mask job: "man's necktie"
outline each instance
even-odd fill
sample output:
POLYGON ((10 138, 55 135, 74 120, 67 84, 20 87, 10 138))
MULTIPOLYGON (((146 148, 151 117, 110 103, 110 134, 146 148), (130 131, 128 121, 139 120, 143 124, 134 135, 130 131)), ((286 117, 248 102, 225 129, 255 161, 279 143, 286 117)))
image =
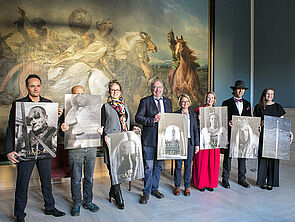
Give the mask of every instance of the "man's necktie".
POLYGON ((161 107, 160 100, 162 99, 156 99, 158 103, 157 104, 158 112, 161 113, 161 107))

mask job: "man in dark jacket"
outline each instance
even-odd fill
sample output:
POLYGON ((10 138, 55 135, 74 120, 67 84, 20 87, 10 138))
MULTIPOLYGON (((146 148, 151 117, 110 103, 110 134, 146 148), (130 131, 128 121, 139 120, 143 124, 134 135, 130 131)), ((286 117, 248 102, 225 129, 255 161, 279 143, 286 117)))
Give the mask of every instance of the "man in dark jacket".
POLYGON ((143 125, 142 142, 143 147, 144 167, 144 184, 143 195, 140 200, 140 204, 146 204, 148 201, 150 193, 151 194, 160 199, 165 197, 163 194, 158 191, 159 183, 162 170, 163 160, 157 160, 157 145, 158 123, 161 117, 161 113, 172 113, 172 103, 170 99, 162 96, 163 92, 163 85, 162 80, 156 79, 152 82, 151 87, 152 95, 141 99, 135 118, 135 121, 143 125))
MULTIPOLYGON (((244 116, 251 116, 251 107, 250 102, 249 102, 243 98, 244 93, 248 88, 245 87, 244 81, 240 80, 235 81, 235 85, 230 87, 233 91, 233 97, 227 100, 222 102, 222 106, 227 106, 228 108, 228 115, 229 125, 232 126, 232 117, 233 115, 244 116)), ((229 144, 229 148, 224 150, 223 170, 222 177, 222 186, 226 188, 230 188, 229 180, 229 176, 231 169, 231 157, 229 157, 229 152, 230 146, 229 144)), ((242 186, 249 189, 250 185, 246 182, 246 159, 244 158, 238 158, 238 183, 242 186)), ((229 133, 228 131, 229 140, 230 142, 231 128, 230 126, 229 129, 229 133)))
MULTIPOLYGON (((6 152, 8 160, 13 163, 17 163, 17 175, 15 195, 15 201, 14 212, 17 221, 25 221, 24 219, 26 215, 24 211, 27 203, 27 196, 30 177, 32 173, 34 166, 37 165, 38 171, 40 176, 41 186, 45 204, 45 209, 44 213, 47 215, 52 215, 56 217, 64 216, 66 214, 60 211, 55 208, 55 201, 52 194, 51 179, 51 159, 39 159, 27 161, 19 161, 18 158, 20 155, 15 150, 14 140, 15 136, 15 114, 16 102, 51 102, 51 101, 40 96, 41 91, 42 87, 42 83, 40 77, 35 74, 30 74, 26 79, 26 87, 28 92, 27 96, 21 99, 17 100, 12 103, 12 107, 10 113, 6 137, 6 152)), ((61 115, 60 110, 59 111, 59 115, 61 115)))

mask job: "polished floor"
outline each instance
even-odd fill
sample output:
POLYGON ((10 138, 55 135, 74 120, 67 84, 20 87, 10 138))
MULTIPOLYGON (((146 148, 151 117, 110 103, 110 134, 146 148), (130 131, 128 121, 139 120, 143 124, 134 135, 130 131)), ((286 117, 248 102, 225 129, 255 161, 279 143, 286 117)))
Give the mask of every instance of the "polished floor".
MULTIPOLYGON (((105 176, 95 180, 94 187, 94 201, 100 208, 99 212, 93 213, 82 208, 80 217, 72 217, 69 212, 71 207, 70 182, 69 179, 63 179, 63 183, 54 183, 53 188, 57 208, 66 212, 66 216, 59 218, 44 215, 43 210, 43 200, 39 186, 31 186, 29 192, 29 198, 26 210, 27 216, 25 221, 32 222, 39 222, 54 221, 67 222, 76 221, 89 222, 93 221, 110 222, 130 222, 137 221, 144 222, 157 221, 161 222, 186 221, 228 221, 232 222, 237 221, 271 221, 275 222, 284 221, 295 221, 295 196, 294 192, 295 176, 295 166, 281 164, 280 174, 280 187, 276 188, 271 191, 262 190, 255 185, 256 175, 255 168, 257 163, 253 160, 248 160, 247 165, 248 170, 247 175, 248 181, 251 185, 250 189, 243 188, 237 184, 237 172, 236 161, 233 161, 233 167, 230 180, 231 188, 227 190, 220 186, 213 192, 204 191, 203 193, 191 187, 191 197, 186 197, 182 194, 179 196, 174 196, 172 192, 173 178, 170 174, 170 170, 164 170, 161 179, 160 189, 165 195, 164 199, 159 200, 152 196, 147 205, 142 205, 138 203, 143 185, 143 181, 135 181, 132 185, 132 191, 128 191, 128 183, 124 183, 122 186, 123 195, 125 200, 125 210, 120 210, 116 208, 114 204, 108 202, 109 179, 105 176)), ((13 221, 14 189, 0 190, 0 222, 13 221)))

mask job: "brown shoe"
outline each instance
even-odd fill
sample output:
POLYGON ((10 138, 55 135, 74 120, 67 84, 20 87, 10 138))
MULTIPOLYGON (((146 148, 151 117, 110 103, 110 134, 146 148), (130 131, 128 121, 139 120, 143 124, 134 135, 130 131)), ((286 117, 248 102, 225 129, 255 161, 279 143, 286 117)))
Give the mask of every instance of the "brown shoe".
POLYGON ((147 194, 143 194, 139 201, 141 205, 142 204, 147 204, 147 203, 149 199, 149 195, 147 194))
POLYGON ((164 198, 164 195, 160 192, 158 191, 160 190, 155 190, 150 193, 156 197, 156 198, 160 199, 164 198))
POLYGON ((180 194, 180 189, 181 188, 177 187, 176 188, 175 187, 173 191, 174 195, 179 196, 180 194))
POLYGON ((190 196, 190 189, 188 188, 187 187, 184 191, 184 195, 186 196, 190 196))

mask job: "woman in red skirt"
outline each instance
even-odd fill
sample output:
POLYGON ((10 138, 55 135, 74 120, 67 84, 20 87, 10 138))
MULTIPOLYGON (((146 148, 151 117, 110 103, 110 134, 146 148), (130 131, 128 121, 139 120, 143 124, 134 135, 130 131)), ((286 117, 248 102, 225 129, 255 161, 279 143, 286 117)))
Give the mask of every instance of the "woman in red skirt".
MULTIPOLYGON (((219 167, 220 161, 220 149, 216 148, 218 149, 196 150, 193 158, 192 179, 192 184, 203 193, 206 189, 211 192, 215 190, 213 188, 218 187, 219 167)), ((213 107, 216 102, 216 96, 214 92, 208 92, 205 98, 205 106, 200 107, 213 107)), ((195 111, 195 112, 199 118, 199 106, 195 111)))

